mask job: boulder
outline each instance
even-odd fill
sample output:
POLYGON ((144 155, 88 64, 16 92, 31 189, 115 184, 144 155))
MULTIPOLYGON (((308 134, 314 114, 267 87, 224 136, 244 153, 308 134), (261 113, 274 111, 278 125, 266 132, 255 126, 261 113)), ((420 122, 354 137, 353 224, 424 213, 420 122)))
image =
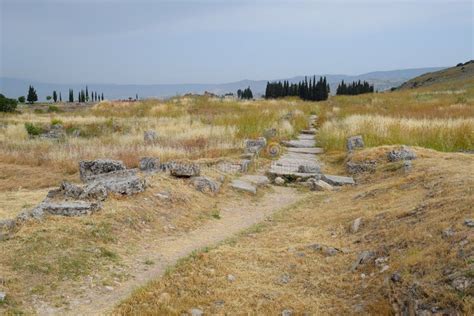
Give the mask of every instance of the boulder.
POLYGON ((91 194, 94 192, 100 194, 101 186, 105 188, 107 192, 112 192, 124 195, 129 195, 141 192, 145 190, 146 185, 144 180, 137 176, 135 168, 128 170, 121 170, 100 175, 95 177, 94 181, 90 183, 91 194))
POLYGON ((248 182, 241 180, 233 180, 230 185, 233 188, 237 190, 242 191, 249 192, 253 194, 256 194, 256 186, 255 186, 248 182))
POLYGON ((355 184, 354 180, 352 177, 348 177, 332 175, 322 175, 322 180, 334 186, 353 185, 355 184))
POLYGON ((172 162, 169 166, 169 170, 171 175, 176 177, 180 177, 187 178, 198 176, 200 175, 200 169, 199 165, 193 163, 177 162, 172 162))
POLYGON ((95 177, 108 173, 121 170, 125 170, 126 168, 122 161, 106 159, 99 159, 97 160, 90 160, 80 161, 79 166, 80 176, 81 180, 85 181, 85 182, 89 181, 94 180, 95 177))
POLYGON ((364 148, 364 143, 363 139, 361 135, 356 135, 358 136, 353 136, 348 138, 347 140, 346 147, 349 152, 351 152, 356 149, 364 148))
POLYGON ((333 187, 329 184, 321 180, 313 178, 310 178, 307 182, 309 188, 313 191, 329 191, 333 190, 333 187))
POLYGON ((160 169, 160 162, 159 158, 149 157, 144 157, 140 159, 139 164, 139 169, 142 171, 155 171, 160 169))
POLYGON ((416 153, 407 146, 402 146, 398 149, 397 149, 390 151, 387 155, 387 157, 388 161, 393 162, 403 160, 412 160, 416 159, 416 153))
POLYGON ((375 257, 375 253, 372 251, 362 251, 358 256, 351 268, 351 271, 355 271, 359 266, 368 262, 374 259, 375 257))
POLYGON ((220 183, 208 177, 201 176, 199 177, 193 177, 191 180, 192 185, 196 188, 195 189, 201 192, 212 192, 214 193, 219 191, 220 187, 220 183))
POLYGON ((274 180, 275 184, 280 185, 281 185, 285 184, 285 180, 281 177, 276 177, 274 180))
POLYGON ((472 228, 473 226, 474 228, 474 219, 468 218, 470 219, 465 219, 464 221, 464 225, 465 225, 472 228))
POLYGON ((147 144, 153 144, 157 141, 158 137, 157 132, 153 130, 148 130, 144 132, 144 142, 147 144))

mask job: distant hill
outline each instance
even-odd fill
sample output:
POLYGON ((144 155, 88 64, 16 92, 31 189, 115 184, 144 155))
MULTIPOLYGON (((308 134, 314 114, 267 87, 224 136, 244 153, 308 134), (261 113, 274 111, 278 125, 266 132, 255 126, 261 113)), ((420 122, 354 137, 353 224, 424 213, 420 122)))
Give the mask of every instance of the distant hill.
MULTIPOLYGON (((9 97, 18 97, 26 94, 29 85, 33 85, 37 91, 40 100, 45 100, 47 95, 51 95, 53 90, 55 90, 62 93, 63 100, 66 100, 70 88, 74 89, 74 96, 76 99, 78 91, 88 85, 89 91, 103 92, 106 98, 111 99, 126 99, 130 97, 134 98, 137 93, 140 98, 158 97, 162 98, 189 93, 197 93, 201 94, 206 91, 221 95, 230 92, 236 93, 237 90, 247 88, 249 85, 256 96, 261 96, 265 90, 267 80, 243 80, 235 82, 215 84, 152 84, 148 85, 120 84, 105 84, 83 83, 79 84, 47 83, 22 79, 4 77, 0 77, 0 92, 9 97)), ((381 91, 396 87, 409 80, 424 73, 436 71, 444 68, 438 67, 433 68, 426 68, 371 72, 359 75, 321 75, 326 76, 332 92, 335 92, 337 85, 343 80, 347 82, 361 80, 365 80, 374 85, 376 90, 381 91)), ((305 78, 302 76, 296 76, 298 77, 277 79, 268 81, 283 80, 288 80, 291 82, 297 82, 305 78)))
POLYGON ((474 78, 474 60, 470 60, 470 61, 463 63, 458 64, 457 66, 433 72, 429 72, 409 80, 401 85, 398 89, 410 89, 431 86, 441 84, 448 84, 461 83, 466 80, 474 78))

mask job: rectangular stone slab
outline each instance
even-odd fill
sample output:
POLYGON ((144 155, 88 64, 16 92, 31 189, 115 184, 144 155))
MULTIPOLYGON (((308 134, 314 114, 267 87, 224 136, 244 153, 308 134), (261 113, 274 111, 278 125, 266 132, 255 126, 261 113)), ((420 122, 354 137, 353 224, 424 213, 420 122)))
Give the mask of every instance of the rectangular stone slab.
POLYGON ((256 194, 256 187, 250 183, 242 180, 238 180, 238 179, 236 180, 232 180, 231 184, 229 185, 233 188, 240 191, 250 192, 251 193, 256 194))
POLYGON ((315 143, 314 141, 306 140, 291 140, 289 141, 283 141, 282 143, 283 145, 288 147, 303 148, 310 148, 314 147, 315 143))
POLYGON ((354 185, 355 183, 354 179, 352 177, 348 177, 332 175, 323 175, 322 178, 322 180, 334 186, 350 185, 354 185))
POLYGON ((306 134, 301 134, 297 136, 298 140, 308 140, 315 141, 315 139, 314 135, 306 134))
POLYGON ((275 168, 271 168, 268 172, 268 174, 275 176, 291 177, 295 178, 299 178, 306 179, 314 177, 319 177, 320 175, 320 173, 308 173, 292 172, 284 170, 279 170, 275 168))
POLYGON ((287 150, 289 152, 297 153, 314 154, 321 154, 324 152, 323 148, 316 147, 300 148, 289 147, 287 150))
POLYGON ((269 184, 270 183, 270 179, 269 181, 268 177, 261 175, 245 175, 238 179, 243 181, 248 182, 257 186, 264 186, 269 184))

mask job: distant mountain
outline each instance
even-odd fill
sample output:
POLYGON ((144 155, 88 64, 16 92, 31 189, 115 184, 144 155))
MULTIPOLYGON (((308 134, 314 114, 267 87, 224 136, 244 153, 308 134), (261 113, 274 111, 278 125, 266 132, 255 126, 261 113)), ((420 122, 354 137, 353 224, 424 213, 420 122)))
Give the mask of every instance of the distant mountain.
POLYGON ((431 86, 441 84, 455 84, 459 87, 462 83, 472 84, 474 77, 474 60, 471 60, 464 63, 460 63, 455 67, 447 68, 442 70, 431 72, 426 73, 420 76, 418 76, 402 84, 398 89, 408 89, 431 86))
MULTIPOLYGON (((216 84, 152 84, 148 85, 120 84, 97 84, 91 83, 75 84, 69 84, 47 83, 28 80, 4 77, 0 77, 0 93, 10 97, 15 97, 26 95, 27 91, 29 85, 34 85, 40 99, 44 101, 47 95, 51 95, 53 90, 55 90, 62 93, 63 100, 67 100, 69 88, 74 89, 74 96, 76 99, 78 90, 85 88, 86 84, 90 91, 96 91, 103 94, 107 99, 127 99, 130 97, 134 98, 137 93, 140 98, 158 97, 162 98, 189 93, 203 93, 206 91, 218 94, 224 94, 230 92, 236 93, 237 90, 246 88, 250 86, 256 96, 264 95, 267 80, 243 80, 235 82, 216 84)), ((333 93, 336 89, 337 85, 343 80, 347 82, 361 80, 365 80, 374 85, 376 90, 383 91, 400 85, 406 81, 425 73, 444 69, 441 67, 426 68, 371 72, 364 74, 352 76, 348 75, 325 75, 333 93)), ((291 82, 297 82, 303 80, 305 76, 299 76, 291 78, 271 80, 268 81, 288 80, 291 82)))

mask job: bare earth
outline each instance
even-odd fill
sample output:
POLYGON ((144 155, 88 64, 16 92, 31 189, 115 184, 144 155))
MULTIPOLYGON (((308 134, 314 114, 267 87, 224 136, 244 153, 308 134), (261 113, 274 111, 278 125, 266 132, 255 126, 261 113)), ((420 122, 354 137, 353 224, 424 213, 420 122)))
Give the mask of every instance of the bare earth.
POLYGON ((86 295, 70 302, 71 303, 67 310, 59 309, 49 306, 38 306, 37 314, 44 315, 58 314, 83 315, 100 315, 110 313, 116 304, 130 295, 134 290, 163 275, 167 268, 175 264, 179 259, 187 256, 196 250, 206 247, 215 245, 224 240, 247 228, 262 221, 274 212, 290 206, 300 200, 308 194, 298 192, 295 188, 281 187, 272 187, 272 191, 267 193, 257 201, 245 197, 236 201, 226 201, 221 207, 220 220, 212 221, 189 233, 185 233, 180 236, 144 240, 143 247, 136 255, 129 258, 125 265, 130 267, 128 272, 131 276, 128 281, 116 286, 112 290, 105 292, 103 288, 96 287, 88 290, 86 295), (153 264, 144 269, 141 263, 145 260, 151 260, 153 264))

